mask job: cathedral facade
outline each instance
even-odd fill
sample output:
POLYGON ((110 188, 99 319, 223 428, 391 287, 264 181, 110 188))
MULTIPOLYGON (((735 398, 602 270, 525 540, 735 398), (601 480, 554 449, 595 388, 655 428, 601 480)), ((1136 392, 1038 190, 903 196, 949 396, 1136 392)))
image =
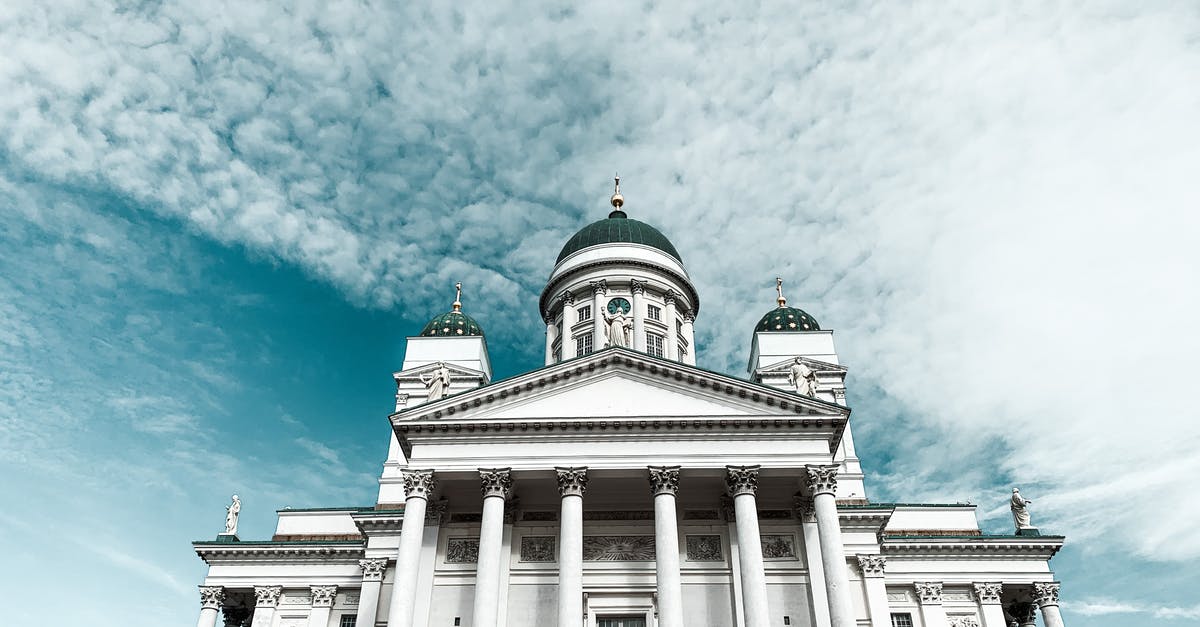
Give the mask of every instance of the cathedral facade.
POLYGON ((582 229, 565 243, 538 302, 545 325, 545 366, 494 382, 483 329, 463 309, 460 299, 407 341, 404 363, 394 375, 397 391, 389 448, 374 505, 279 511, 276 532, 270 540, 240 540, 235 499, 223 534, 193 546, 209 568, 200 590, 199 627, 655 627, 1001 627, 1063 624, 1058 609, 1058 584, 1049 563, 1064 541, 1030 526, 1024 498, 1013 491, 1014 533, 983 534, 972 504, 875 502, 869 498, 852 436, 845 375, 832 335, 809 313, 788 305, 779 281, 776 302, 753 330, 744 378, 697 368, 694 329, 701 302, 675 246, 657 229, 627 216, 618 187, 609 216, 582 229))

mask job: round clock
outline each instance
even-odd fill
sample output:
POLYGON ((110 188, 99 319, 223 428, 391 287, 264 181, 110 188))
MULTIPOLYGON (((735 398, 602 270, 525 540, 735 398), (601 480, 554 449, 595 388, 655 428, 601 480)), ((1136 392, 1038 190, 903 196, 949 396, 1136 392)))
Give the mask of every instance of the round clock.
POLYGON ((619 297, 613 299, 608 302, 607 309, 610 315, 615 315, 619 311, 624 314, 628 314, 631 310, 631 306, 628 300, 619 297))

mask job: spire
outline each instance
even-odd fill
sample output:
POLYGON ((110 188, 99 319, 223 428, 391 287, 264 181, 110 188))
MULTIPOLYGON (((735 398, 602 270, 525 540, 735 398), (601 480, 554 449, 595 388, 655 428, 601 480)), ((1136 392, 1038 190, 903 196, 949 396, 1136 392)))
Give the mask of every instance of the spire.
POLYGON ((462 285, 460 281, 455 284, 456 292, 456 296, 455 300, 452 305, 452 310, 455 312, 460 312, 462 308, 461 299, 462 285))
POLYGON ((624 203, 624 199, 620 192, 620 179, 619 174, 614 176, 614 192, 610 199, 610 204, 614 207, 613 211, 609 213, 609 218, 623 218, 627 217, 622 208, 624 203))
POLYGON ((786 306, 787 301, 782 292, 782 285, 783 283, 782 278, 778 277, 776 279, 777 300, 778 306, 782 308, 786 306))

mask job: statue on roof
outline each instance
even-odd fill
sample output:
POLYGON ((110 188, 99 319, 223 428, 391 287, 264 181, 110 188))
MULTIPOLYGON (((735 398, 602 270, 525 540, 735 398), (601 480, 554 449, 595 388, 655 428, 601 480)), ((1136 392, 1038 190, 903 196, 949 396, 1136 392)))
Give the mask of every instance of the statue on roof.
POLYGON ((226 508, 227 512, 224 535, 236 535, 237 531, 238 522, 241 506, 239 496, 235 493, 232 497, 232 503, 226 508))
POLYGON ((1018 533, 1024 529, 1032 529, 1030 514, 1027 505, 1032 503, 1033 501, 1024 498, 1020 493, 1018 487, 1013 487, 1012 492, 1010 508, 1012 512, 1015 526, 1018 533))
POLYGON ((427 401, 434 401, 445 397, 448 393, 450 382, 450 373, 444 362, 438 362, 438 368, 429 375, 424 374, 420 375, 420 380, 427 390, 427 401))
POLYGON ((800 357, 796 357, 789 371, 789 383, 794 386, 797 394, 814 398, 817 390, 816 383, 816 373, 804 363, 800 357))
POLYGON ((609 346, 630 347, 629 333, 632 327, 632 320, 624 314, 623 309, 618 308, 615 314, 611 315, 604 313, 603 315, 606 326, 606 335, 609 346))

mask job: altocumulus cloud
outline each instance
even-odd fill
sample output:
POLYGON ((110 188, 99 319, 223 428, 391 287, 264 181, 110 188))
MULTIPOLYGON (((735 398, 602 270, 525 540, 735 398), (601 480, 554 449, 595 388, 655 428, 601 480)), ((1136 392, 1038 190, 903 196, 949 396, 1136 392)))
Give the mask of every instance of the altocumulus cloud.
POLYGON ((841 348, 860 382, 875 386, 905 409, 863 429, 909 450, 883 473, 883 492, 914 499, 992 493, 1001 479, 1032 486, 1042 523, 1082 541, 1104 536, 1124 550, 1163 561, 1200 557, 1199 507, 1181 477, 1200 477, 1200 427, 1185 397, 1195 378, 1198 237, 1194 167, 1200 160, 1200 20, 1192 3, 828 3, 523 5, 295 2, 285 11, 264 2, 141 3, 9 1, 0 17, 0 127, 3 144, 0 192, 28 220, 40 220, 46 194, 105 194, 178 220, 213 239, 303 267, 365 306, 422 306, 456 279, 471 284, 472 309, 499 342, 535 356, 538 314, 530 309, 557 247, 574 228, 603 215, 607 176, 618 167, 625 175, 629 213, 661 226, 683 252, 705 300, 697 325, 706 366, 740 371, 751 325, 771 305, 770 284, 776 273, 791 278, 790 297, 843 337, 841 348))

